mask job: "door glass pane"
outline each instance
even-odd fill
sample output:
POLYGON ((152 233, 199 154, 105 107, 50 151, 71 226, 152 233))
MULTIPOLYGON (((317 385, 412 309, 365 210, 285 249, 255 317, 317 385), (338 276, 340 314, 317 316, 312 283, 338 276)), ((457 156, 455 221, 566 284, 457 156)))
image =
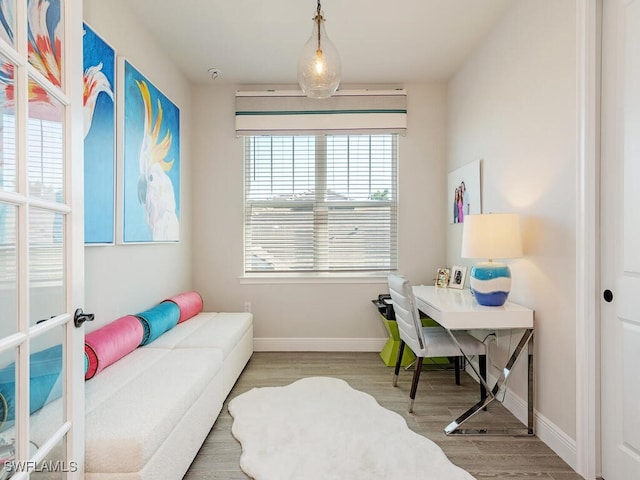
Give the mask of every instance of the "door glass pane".
POLYGON ((35 470, 31 473, 30 478, 33 479, 52 480, 65 479, 67 472, 75 472, 78 468, 77 462, 66 461, 65 458, 64 439, 59 443, 58 443, 42 462, 38 463, 35 470))
POLYGON ((29 227, 29 241, 30 323, 31 327, 40 321, 65 312, 64 271, 64 215, 58 213, 35 208, 30 210, 29 227))
MULTIPOLYGON (((4 459, 10 459, 13 455, 14 451, 13 446, 16 435, 14 427, 15 421, 16 390, 15 385, 15 364, 17 353, 15 348, 0 353, 0 466, 4 461, 4 459)), ((0 478, 2 478, 2 470, 0 467, 0 478)))
POLYGON ((10 191, 15 191, 16 187, 16 146, 15 123, 15 85, 14 76, 15 66, 10 62, 4 56, 0 55, 0 189, 10 191))
POLYGON ((64 25, 62 21, 60 0, 28 0, 27 4, 28 10, 28 19, 29 63, 32 65, 50 81, 59 88, 62 84, 62 53, 64 46, 63 41, 64 25))
POLYGON ((31 340, 30 371, 30 437, 36 448, 41 445, 63 425, 63 403, 62 399, 63 373, 62 343, 64 338, 64 326, 49 331, 31 340))
POLYGON ((0 338, 5 337, 17 331, 17 270, 16 223, 17 207, 13 205, 0 202, 0 338))
POLYGON ((64 110, 62 104, 56 100, 34 82, 30 80, 29 84, 30 96, 28 113, 27 143, 29 194, 35 197, 54 202, 63 202, 64 173, 63 148, 63 118, 64 110))
POLYGON ((15 0, 2 0, 0 3, 0 38, 12 45, 14 44, 15 20, 15 0))

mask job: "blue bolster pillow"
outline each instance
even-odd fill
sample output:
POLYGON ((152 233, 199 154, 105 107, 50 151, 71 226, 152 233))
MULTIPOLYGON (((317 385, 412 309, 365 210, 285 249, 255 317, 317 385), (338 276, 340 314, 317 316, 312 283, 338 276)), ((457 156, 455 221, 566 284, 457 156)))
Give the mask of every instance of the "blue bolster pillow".
MULTIPOLYGON (((62 345, 57 345, 35 353, 30 356, 30 414, 34 413, 48 403, 62 396, 62 345)), ((15 362, 0 370, 0 432, 14 425, 15 421, 15 395, 16 391, 15 378, 15 362)))
POLYGON ((135 315, 140 321, 144 330, 142 341, 139 346, 147 345, 172 328, 177 325, 180 315, 180 309, 174 302, 166 301, 150 309, 135 315))

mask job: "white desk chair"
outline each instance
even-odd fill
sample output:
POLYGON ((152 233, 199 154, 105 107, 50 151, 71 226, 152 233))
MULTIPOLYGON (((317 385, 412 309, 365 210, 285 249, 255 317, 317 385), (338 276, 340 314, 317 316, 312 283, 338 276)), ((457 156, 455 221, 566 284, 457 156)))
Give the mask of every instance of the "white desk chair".
MULTIPOLYGON (((395 314, 401 342, 393 378, 393 385, 397 386, 398 379, 405 343, 409 346, 417 357, 410 394, 409 412, 413 412, 413 407, 419 379, 424 358, 441 357, 460 357, 462 353, 451 337, 449 332, 441 327, 423 327, 416 304, 412 288, 408 280, 398 275, 390 274, 388 278, 389 291, 393 301, 395 314)), ((462 350, 468 355, 478 355, 480 364, 480 374, 486 378, 486 344, 465 332, 455 331, 454 335, 462 350)), ((480 382, 481 399, 486 398, 486 389, 480 382)), ((458 375, 455 382, 459 384, 458 375)))

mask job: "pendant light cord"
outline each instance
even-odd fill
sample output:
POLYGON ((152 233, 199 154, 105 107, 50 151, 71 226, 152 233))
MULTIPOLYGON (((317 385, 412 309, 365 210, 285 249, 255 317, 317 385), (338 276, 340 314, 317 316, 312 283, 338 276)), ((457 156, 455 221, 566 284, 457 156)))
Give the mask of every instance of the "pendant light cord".
POLYGON ((318 26, 318 42, 317 51, 321 51, 321 37, 320 28, 322 19, 321 10, 321 5, 320 0, 318 0, 317 5, 317 14, 315 20, 317 22, 318 26))

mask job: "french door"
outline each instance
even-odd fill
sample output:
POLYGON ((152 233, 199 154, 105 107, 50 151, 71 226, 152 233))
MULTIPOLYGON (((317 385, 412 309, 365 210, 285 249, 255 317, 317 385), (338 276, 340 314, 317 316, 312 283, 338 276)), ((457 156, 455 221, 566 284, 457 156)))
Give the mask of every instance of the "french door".
POLYGON ((83 329, 74 327, 74 310, 83 301, 82 142, 82 2, 78 0, 0 0, 0 478, 82 478, 84 466, 83 450, 84 438, 84 380, 83 329))
POLYGON ((602 212, 601 229, 602 263, 601 386, 602 474, 605 480, 640 480, 640 376, 637 369, 640 364, 640 33, 640 0, 605 0, 603 4, 602 151, 602 212))

